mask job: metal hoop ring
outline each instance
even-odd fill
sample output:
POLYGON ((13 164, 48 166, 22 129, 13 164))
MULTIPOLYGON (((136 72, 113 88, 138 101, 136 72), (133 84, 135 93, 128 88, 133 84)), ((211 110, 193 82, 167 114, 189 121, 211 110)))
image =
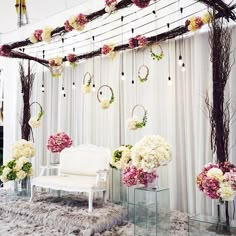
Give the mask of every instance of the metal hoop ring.
POLYGON ((159 43, 155 43, 151 46, 150 51, 151 55, 153 58, 153 60, 157 59, 155 60, 161 60, 163 58, 164 54, 163 50, 160 44, 159 43), (156 45, 159 47, 160 51, 160 53, 154 53, 153 50, 153 46, 156 45))
POLYGON ((83 78, 83 86, 85 83, 85 81, 88 74, 89 78, 87 82, 87 85, 90 85, 93 80, 93 76, 89 73, 91 72, 86 72, 83 78))
POLYGON ((143 119, 145 118, 147 110, 146 112, 146 110, 143 105, 140 105, 138 104, 134 106, 131 113, 131 117, 133 118, 135 109, 138 107, 141 107, 142 108, 144 112, 143 119))
POLYGON ((100 86, 97 92, 97 99, 99 102, 100 104, 101 102, 99 95, 101 90, 101 89, 105 87, 109 88, 110 92, 111 90, 111 95, 110 102, 111 104, 114 100, 114 94, 113 90, 110 86, 106 85, 102 85, 101 88, 100 86))
POLYGON ((138 72, 138 79, 141 81, 139 82, 143 82, 147 80, 149 75, 149 68, 145 65, 144 64, 140 66, 138 72), (141 77, 141 72, 142 68, 145 68, 146 70, 146 75, 143 77, 141 77))

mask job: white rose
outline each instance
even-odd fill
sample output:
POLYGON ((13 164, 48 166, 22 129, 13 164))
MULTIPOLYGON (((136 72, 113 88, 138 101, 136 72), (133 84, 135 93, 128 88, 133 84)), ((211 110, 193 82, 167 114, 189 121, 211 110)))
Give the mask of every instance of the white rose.
POLYGON ((101 103, 101 108, 104 109, 108 109, 110 106, 110 101, 106 98, 101 98, 100 101, 101 101, 100 105, 101 103))
POLYGON ((2 174, 3 176, 7 176, 12 170, 8 167, 5 167, 3 170, 2 174))
POLYGON ((17 171, 17 179, 21 179, 20 180, 24 179, 27 175, 27 173, 22 170, 21 169, 18 173, 17 171))
POLYGON ((22 160, 20 159, 19 158, 16 162, 16 166, 14 168, 15 171, 20 171, 22 168, 24 164, 22 160))
POLYGON ((4 183, 8 182, 8 181, 7 177, 2 175, 1 177, 0 175, 0 180, 4 183))
POLYGON ((35 34, 31 34, 29 38, 30 42, 34 44, 38 42, 37 38, 33 35, 35 34))
POLYGON ((222 181, 224 180, 224 176, 222 170, 218 168, 211 168, 207 173, 207 177, 217 179, 218 181, 222 181))
POLYGON ((34 116, 35 117, 31 117, 28 123, 31 127, 32 128, 39 128, 41 124, 41 120, 38 120, 38 117, 34 116))
POLYGON ((92 88, 92 86, 91 85, 83 84, 82 88, 82 92, 87 94, 91 92, 92 88))
POLYGON ((53 30, 53 28, 49 27, 45 27, 42 34, 42 40, 46 42, 50 42, 51 40, 51 34, 53 30))

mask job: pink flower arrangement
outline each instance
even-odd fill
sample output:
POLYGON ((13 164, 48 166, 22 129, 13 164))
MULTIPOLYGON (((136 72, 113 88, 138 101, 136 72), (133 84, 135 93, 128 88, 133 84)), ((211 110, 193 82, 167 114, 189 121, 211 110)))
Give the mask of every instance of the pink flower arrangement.
POLYGON ((72 31, 73 29, 73 27, 69 24, 69 20, 66 20, 64 23, 65 30, 68 32, 72 31))
POLYGON ((150 172, 152 173, 145 172, 141 169, 138 169, 131 163, 124 169, 122 179, 123 184, 129 187, 139 184, 142 184, 147 187, 148 183, 151 183, 158 177, 155 172, 150 172))
POLYGON ((34 34, 35 38, 39 41, 42 41, 42 36, 43 30, 39 29, 37 30, 35 30, 34 34))
POLYGON ((69 65, 75 66, 76 65, 77 57, 75 54, 68 54, 67 57, 67 61, 71 64, 69 65))
POLYGON ((63 149, 71 147, 72 143, 72 140, 66 133, 62 132, 60 133, 56 133, 55 135, 51 135, 48 140, 47 149, 53 153, 60 153, 63 149))
POLYGON ((129 46, 130 48, 134 48, 140 46, 145 46, 147 43, 147 38, 144 36, 137 35, 136 37, 132 38, 129 39, 129 46))
POLYGON ((144 8, 148 6, 151 0, 131 0, 136 6, 140 8, 144 8))
POLYGON ((0 48, 0 56, 9 57, 11 52, 11 48, 7 45, 1 45, 0 48))

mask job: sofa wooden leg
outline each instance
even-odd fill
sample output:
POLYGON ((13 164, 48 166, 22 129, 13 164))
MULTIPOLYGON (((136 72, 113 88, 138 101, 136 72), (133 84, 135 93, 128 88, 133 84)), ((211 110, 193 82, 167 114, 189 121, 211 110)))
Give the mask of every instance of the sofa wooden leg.
POLYGON ((93 209, 93 192, 89 192, 89 212, 91 213, 93 209))
POLYGON ((31 196, 29 201, 31 202, 33 200, 34 194, 34 185, 31 185, 31 196))
POLYGON ((58 198, 61 198, 61 190, 57 190, 57 194, 58 198))
POLYGON ((106 204, 107 202, 107 197, 106 190, 104 190, 103 193, 103 204, 106 204))

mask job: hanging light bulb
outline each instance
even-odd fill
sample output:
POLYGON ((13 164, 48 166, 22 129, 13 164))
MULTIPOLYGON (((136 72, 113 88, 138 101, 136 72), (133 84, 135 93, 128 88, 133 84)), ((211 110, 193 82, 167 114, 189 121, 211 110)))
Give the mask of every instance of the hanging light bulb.
POLYGON ((76 88, 75 83, 76 82, 73 82, 72 87, 72 89, 75 89, 76 88))
POLYGON ((95 84, 93 84, 92 91, 95 92, 96 91, 95 84))
POLYGON ((134 80, 132 80, 132 84, 134 84, 134 80))
POLYGON ((183 62, 182 56, 181 55, 179 56, 178 65, 181 66, 182 66, 183 62))
POLYGON ((65 95, 65 91, 63 86, 62 88, 62 92, 61 90, 62 95, 65 95))
POLYGON ((122 81, 126 80, 126 78, 124 74, 124 72, 122 72, 121 75, 121 79, 122 81))
POLYGON ((41 87, 41 92, 44 93, 45 89, 43 83, 41 87))
POLYGON ((172 81, 170 75, 168 78, 168 86, 172 85, 172 81))
POLYGON ((181 71, 184 72, 186 71, 185 62, 184 64, 183 62, 181 71))

